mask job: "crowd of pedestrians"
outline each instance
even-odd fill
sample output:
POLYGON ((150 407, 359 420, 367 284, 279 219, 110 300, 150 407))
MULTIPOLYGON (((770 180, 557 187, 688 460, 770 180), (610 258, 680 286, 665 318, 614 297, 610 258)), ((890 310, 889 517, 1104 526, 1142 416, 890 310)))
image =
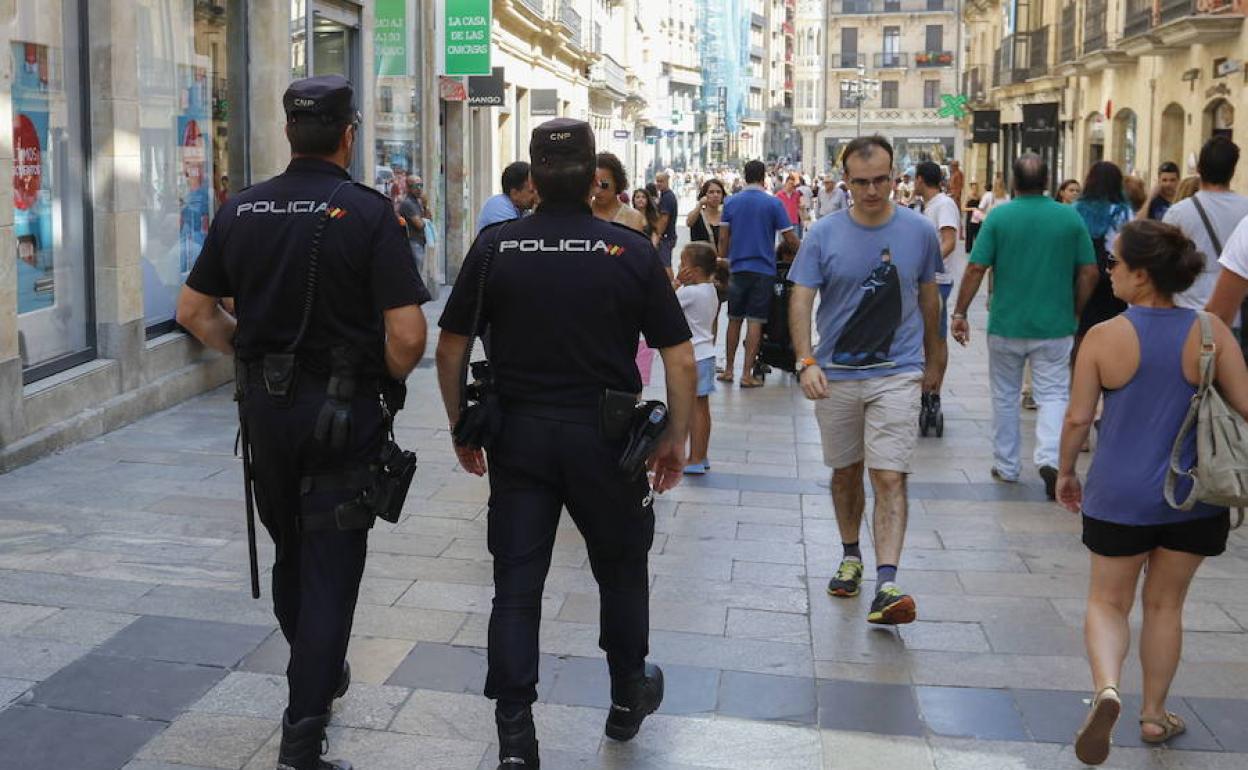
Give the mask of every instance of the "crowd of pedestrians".
MULTIPOLYGON (((1080 760, 1103 763, 1122 703, 1117 687, 1130 642, 1128 618, 1142 573, 1144 696, 1139 720, 1142 741, 1160 744, 1186 729, 1181 718, 1166 709, 1166 695, 1179 663, 1184 597, 1201 561, 1224 551, 1230 529, 1228 508, 1202 504, 1183 512, 1167 503, 1163 488, 1174 442, 1200 381, 1201 354, 1216 351, 1216 384, 1234 411, 1248 416, 1248 371, 1240 347, 1241 307, 1248 296, 1248 198, 1230 191, 1240 152, 1230 140, 1215 137, 1202 147, 1194 176, 1182 180, 1177 163, 1159 164, 1153 189, 1107 160, 1094 163, 1083 178, 1054 183, 1042 158, 1026 153, 985 182, 966 178, 959 162, 924 162, 898 175, 890 142, 874 135, 847 145, 837 171, 809 180, 796 170, 750 160, 741 170, 675 177, 693 206, 682 217, 670 172, 632 191, 620 160, 602 153, 590 206, 595 216, 639 231, 651 239, 671 277, 692 336, 698 383, 685 474, 710 473, 711 399, 717 383, 750 389, 764 386, 763 336, 783 337, 801 393, 814 404, 842 547, 841 561, 826 590, 833 597, 857 597, 865 580, 861 534, 869 480, 876 571, 869 623, 906 624, 919 617, 919 601, 899 588, 898 574, 908 517, 907 480, 924 416, 939 414, 941 387, 949 361, 948 335, 964 346, 971 340, 970 306, 988 283, 987 341, 993 418, 993 479, 1011 485, 1022 478, 1021 409, 1036 409, 1033 461, 1048 498, 1083 516, 1083 539, 1092 559, 1085 634, 1095 696, 1075 746, 1080 760), (968 260, 958 288, 949 263, 961 240, 968 260), (724 366, 716 367, 716 345, 723 304, 727 304, 724 366), (1086 484, 1080 482, 1076 465, 1096 433, 1086 484), (692 241, 675 255, 677 222, 688 228, 692 241)), ((482 210, 482 227, 496 216, 518 217, 534 204, 525 164, 512 164, 503 176, 503 191, 482 210)), ((1176 449, 1185 468, 1197 461, 1194 440, 1176 449)))

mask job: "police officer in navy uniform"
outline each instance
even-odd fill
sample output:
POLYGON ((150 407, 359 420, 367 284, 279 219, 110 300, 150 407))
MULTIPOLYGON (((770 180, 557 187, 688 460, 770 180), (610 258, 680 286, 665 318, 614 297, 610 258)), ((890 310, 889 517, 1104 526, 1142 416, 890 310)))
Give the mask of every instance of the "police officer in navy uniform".
POLYGON ((495 700, 501 769, 538 768, 538 747, 531 714, 538 679, 540 602, 561 512, 565 505, 584 538, 601 597, 601 637, 611 676, 612 707, 605 726, 608 737, 629 741, 662 700, 662 671, 645 660, 648 653, 648 552, 654 535, 653 493, 674 488, 682 473, 696 378, 690 331, 654 246, 637 231, 593 217, 588 201, 595 178, 595 142, 588 123, 557 118, 535 129, 531 143, 532 178, 542 201, 534 215, 486 228, 470 249, 441 319, 437 361, 443 398, 452 426, 460 416, 463 359, 470 339, 483 259, 490 263, 480 319, 490 336, 489 357, 502 414, 501 428, 487 450, 456 445, 459 462, 468 472, 484 476, 489 461, 488 545, 494 560, 495 595, 490 621, 486 696, 495 700), (670 423, 651 461, 651 474, 626 475, 618 466, 625 441, 603 437, 602 406, 607 390, 637 397, 643 388, 634 358, 639 334, 661 353, 666 372, 670 423))
POLYGON ((360 123, 350 82, 338 75, 296 80, 283 96, 292 160, 284 173, 232 196, 218 212, 179 300, 177 321, 209 347, 236 356, 245 437, 249 434, 256 506, 277 550, 271 580, 275 613, 292 652, 288 668, 289 702, 283 718, 278 770, 341 769, 351 765, 320 758, 332 700, 344 693, 350 677, 344 661, 373 518, 335 514, 367 486, 365 471, 378 454, 389 424, 378 392, 386 383, 404 380, 423 355, 427 327, 420 305, 430 298, 413 263, 404 232, 387 197, 351 180, 348 171, 360 123), (236 318, 227 313, 218 300, 233 297, 236 318))

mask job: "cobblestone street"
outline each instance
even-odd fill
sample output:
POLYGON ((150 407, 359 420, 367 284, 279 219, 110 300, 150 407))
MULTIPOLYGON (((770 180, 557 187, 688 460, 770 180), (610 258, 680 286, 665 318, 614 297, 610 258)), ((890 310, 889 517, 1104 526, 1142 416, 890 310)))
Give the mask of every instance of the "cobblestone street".
MULTIPOLYGON (((788 377, 774 374, 760 391, 724 387, 713 398, 712 474, 686 483, 656 503, 658 526, 652 554, 652 657, 667 673, 667 700, 632 743, 618 745, 602 737, 609 678, 597 644, 597 594, 581 539, 565 516, 545 597, 538 732, 545 768, 737 768, 1044 769, 1078 767, 1070 746, 1090 685, 1080 634, 1088 565, 1076 517, 1049 503, 1032 468, 1017 487, 991 481, 990 412, 982 298, 973 314, 974 345, 951 353, 944 439, 922 439, 911 486, 910 524, 898 582, 918 601, 919 622, 893 630, 867 626, 868 585, 859 599, 830 599, 823 589, 841 554, 812 409, 788 377)), ((0 767, 33 770, 272 768, 284 698, 285 649, 266 593, 260 602, 248 597, 240 463, 233 457, 235 411, 226 388, 0 477, 0 705, 0 767)), ((481 695, 492 572, 485 542, 487 485, 455 467, 430 364, 417 370, 398 430, 399 442, 420 452, 421 467, 401 523, 374 528, 349 659, 357 681, 335 708, 331 750, 365 768, 494 768, 492 705, 481 695)), ((1188 719, 1189 732, 1164 749, 1141 749, 1134 720, 1139 693, 1139 663, 1128 664, 1124 713, 1108 767, 1229 769, 1248 766, 1248 539, 1239 531, 1226 555, 1206 563, 1191 589, 1184 652, 1170 707, 1188 719)), ((272 553, 261 543, 262 568, 272 553)))

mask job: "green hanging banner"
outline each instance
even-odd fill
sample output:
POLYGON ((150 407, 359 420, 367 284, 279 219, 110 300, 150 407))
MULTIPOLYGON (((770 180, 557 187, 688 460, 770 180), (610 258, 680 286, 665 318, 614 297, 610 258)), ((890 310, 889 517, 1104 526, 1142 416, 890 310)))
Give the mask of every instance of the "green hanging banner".
POLYGON ((405 76, 409 73, 407 57, 406 12, 407 0, 374 0, 374 44, 375 74, 380 77, 405 76))
POLYGON ((492 74, 491 59, 491 37, 492 19, 491 0, 443 0, 444 12, 441 17, 440 56, 443 65, 441 74, 451 77, 475 75, 488 76, 492 74))

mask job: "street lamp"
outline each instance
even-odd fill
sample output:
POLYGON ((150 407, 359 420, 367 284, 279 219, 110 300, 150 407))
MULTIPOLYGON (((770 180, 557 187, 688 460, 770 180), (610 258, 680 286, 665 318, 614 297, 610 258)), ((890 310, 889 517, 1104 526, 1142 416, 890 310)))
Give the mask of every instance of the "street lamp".
POLYGON ((880 80, 865 77, 866 71, 865 66, 860 65, 857 70, 857 77, 853 80, 841 80, 840 85, 843 98, 855 102, 857 109, 857 136, 862 136, 862 115, 863 103, 867 100, 874 97, 880 86, 880 80))

